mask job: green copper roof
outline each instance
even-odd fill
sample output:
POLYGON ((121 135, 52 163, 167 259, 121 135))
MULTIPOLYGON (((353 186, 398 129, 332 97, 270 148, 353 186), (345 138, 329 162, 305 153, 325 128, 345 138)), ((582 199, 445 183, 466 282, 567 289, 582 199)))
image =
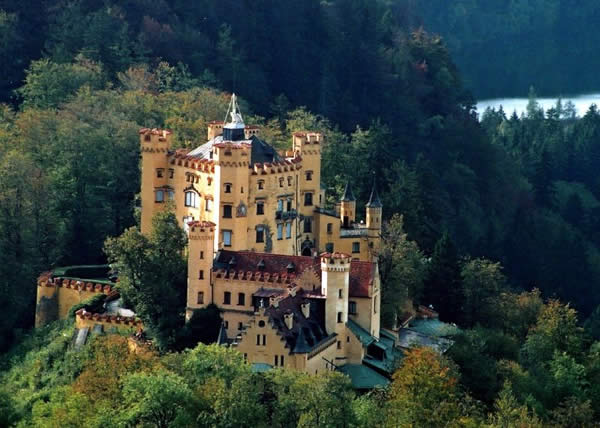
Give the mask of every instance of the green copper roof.
POLYGON ((380 374, 366 366, 361 364, 347 364, 338 368, 339 371, 349 376, 350 377, 353 388, 358 389, 371 389, 380 386, 386 386, 390 381, 380 374))
POLYGON ((368 331, 364 329, 354 321, 349 319, 347 323, 348 328, 352 331, 361 342, 364 346, 368 346, 377 340, 368 332, 368 331))
POLYGON ((460 329, 454 325, 442 322, 437 319, 421 319, 410 322, 410 329, 431 337, 446 337, 455 335, 459 333, 460 329))

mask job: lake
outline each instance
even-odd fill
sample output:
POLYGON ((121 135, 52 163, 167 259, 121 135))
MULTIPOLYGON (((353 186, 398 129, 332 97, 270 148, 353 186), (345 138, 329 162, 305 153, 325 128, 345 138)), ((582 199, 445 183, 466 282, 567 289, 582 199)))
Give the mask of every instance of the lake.
MULTIPOLYGON (((501 105, 508 117, 515 111, 520 116, 526 109, 528 102, 528 98, 499 98, 479 101, 477 104, 477 110, 480 115, 484 112, 487 107, 492 107, 497 110, 501 105)), ((578 116, 583 116, 592 103, 600 106, 600 93, 588 94, 562 98, 563 107, 569 99, 576 107, 578 116)), ((555 105, 558 98, 538 98, 537 100, 541 107, 546 110, 555 105)))

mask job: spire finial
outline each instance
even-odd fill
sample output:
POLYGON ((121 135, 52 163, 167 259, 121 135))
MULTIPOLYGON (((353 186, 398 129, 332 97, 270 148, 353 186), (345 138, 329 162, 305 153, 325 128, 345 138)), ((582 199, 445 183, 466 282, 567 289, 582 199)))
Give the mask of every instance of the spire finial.
POLYGON ((232 120, 226 125, 242 125, 243 128, 244 123, 239 107, 237 100, 237 96, 233 92, 231 99, 226 115, 226 117, 230 115, 232 120))

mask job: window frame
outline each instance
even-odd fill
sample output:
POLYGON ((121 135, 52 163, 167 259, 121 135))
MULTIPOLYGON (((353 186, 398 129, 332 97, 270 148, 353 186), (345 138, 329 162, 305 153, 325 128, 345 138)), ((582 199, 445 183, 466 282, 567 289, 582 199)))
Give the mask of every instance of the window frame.
POLYGON ((311 192, 305 192, 304 195, 304 206, 313 206, 313 193, 311 192))
POLYGON ((232 243, 232 231, 227 229, 224 229, 220 232, 222 232, 222 238, 223 246, 226 247, 231 247, 232 243), (230 237, 227 244, 226 236, 230 237))
POLYGON ((231 292, 229 291, 224 291, 223 298, 223 304, 231 305, 231 292))
POLYGON ((223 208, 222 218, 232 218, 233 216, 233 206, 229 204, 225 204, 224 203, 223 208))

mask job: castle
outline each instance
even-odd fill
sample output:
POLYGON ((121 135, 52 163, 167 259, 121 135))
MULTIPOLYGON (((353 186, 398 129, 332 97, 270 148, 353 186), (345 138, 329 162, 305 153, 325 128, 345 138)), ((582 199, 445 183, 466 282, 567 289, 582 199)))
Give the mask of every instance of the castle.
POLYGON ((380 243, 381 223, 381 204, 375 188, 366 209, 366 220, 364 224, 356 222, 356 202, 349 185, 335 211, 322 209, 326 193, 321 187, 321 149, 324 142, 322 134, 313 132, 298 132, 293 135, 291 150, 281 153, 259 138, 259 127, 245 125, 233 94, 228 114, 231 118, 228 123, 211 122, 208 127, 208 142, 190 151, 182 150, 171 151, 172 133, 166 129, 140 129, 140 141, 142 160, 141 197, 141 233, 149 233, 154 213, 167 207, 169 200, 173 203, 177 217, 186 231, 191 221, 209 221, 215 224, 214 249, 247 250, 277 254, 315 256, 323 252, 345 252, 360 260, 374 260, 380 243))
MULTIPOLYGON (((194 311, 214 303, 222 311, 222 322, 218 343, 236 347, 257 370, 273 367, 284 367, 312 373, 334 369, 349 373, 357 389, 386 384, 398 354, 396 336, 380 327, 381 287, 376 259, 381 240, 382 204, 374 187, 366 207, 365 223, 356 221, 356 200, 348 183, 340 201, 333 210, 324 209, 325 190, 321 188, 321 152, 324 142, 322 134, 313 132, 294 132, 291 150, 281 153, 259 138, 259 127, 245 125, 234 94, 228 110, 229 122, 210 122, 208 129, 208 142, 190 151, 171 149, 172 131, 146 128, 140 130, 141 166, 141 232, 150 234, 154 213, 172 208, 188 236, 188 283, 186 317, 190 318, 194 311)), ((37 325, 41 309, 58 301, 60 318, 68 310, 63 293, 72 305, 72 290, 106 292, 106 287, 50 276, 39 281, 37 325)), ((118 316, 103 317, 80 310, 76 315, 77 325, 88 329, 96 322, 121 322, 118 316)), ((133 319, 127 319, 127 326, 138 325, 133 319)))

